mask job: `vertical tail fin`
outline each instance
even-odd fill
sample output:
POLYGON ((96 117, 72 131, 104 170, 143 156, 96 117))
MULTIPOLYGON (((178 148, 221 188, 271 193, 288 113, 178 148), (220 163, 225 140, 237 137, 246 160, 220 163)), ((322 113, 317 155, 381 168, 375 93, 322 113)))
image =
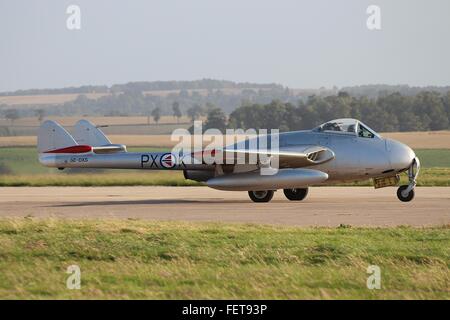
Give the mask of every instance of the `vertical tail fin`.
POLYGON ((76 123, 75 128, 74 138, 78 144, 83 145, 89 145, 94 147, 111 145, 111 141, 107 138, 103 132, 88 120, 81 120, 76 123))
POLYGON ((38 131, 37 144, 37 148, 39 153, 50 152, 48 151, 63 149, 79 145, 70 134, 60 125, 56 122, 51 120, 46 120, 40 127, 38 131))

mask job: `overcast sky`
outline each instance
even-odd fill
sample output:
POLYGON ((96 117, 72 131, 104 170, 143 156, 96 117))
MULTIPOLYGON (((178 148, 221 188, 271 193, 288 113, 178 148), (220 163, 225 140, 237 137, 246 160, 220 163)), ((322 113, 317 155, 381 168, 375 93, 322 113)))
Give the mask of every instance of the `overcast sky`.
POLYGON ((111 84, 131 81, 186 80, 209 78, 257 82, 275 82, 295 88, 311 88, 379 83, 420 85, 450 85, 450 0, 413 1, 409 0, 327 0, 135 0, 130 1, 104 0, 73 0, 69 1, 43 0, 0 0, 0 91, 35 88, 48 88, 97 84, 111 84), (371 3, 381 7, 381 30, 369 31, 366 25, 366 9, 371 3), (81 30, 68 30, 66 9, 73 3, 81 8, 81 30))

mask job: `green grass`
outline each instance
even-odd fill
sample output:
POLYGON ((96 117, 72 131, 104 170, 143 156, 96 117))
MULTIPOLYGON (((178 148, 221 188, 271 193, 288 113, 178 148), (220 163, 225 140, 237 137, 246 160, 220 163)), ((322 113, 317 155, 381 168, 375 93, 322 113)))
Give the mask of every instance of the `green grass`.
POLYGON ((450 299, 450 227, 418 228, 405 227, 372 229, 344 227, 336 228, 299 228, 230 224, 203 224, 135 221, 127 220, 66 220, 25 218, 0 221, 0 298, 12 299, 93 298, 107 299, 118 298, 183 299, 304 299, 328 298, 351 299, 355 298, 382 299, 450 299), (369 265, 378 265, 381 269, 381 290, 367 290, 366 283, 368 275, 366 271, 369 265), (74 264, 81 268, 81 290, 66 289, 67 267, 74 264))
MULTIPOLYGON (((39 174, 11 175, 13 174, 0 175, 0 187, 25 186, 34 186, 38 187, 43 186, 162 186, 202 186, 204 184, 190 180, 186 180, 181 171, 153 171, 137 172, 133 169, 128 172, 119 171, 121 172, 103 172, 97 173, 93 172, 85 173, 69 174, 62 172, 58 172, 54 174, 39 174)), ((432 168, 428 169, 422 169, 419 177, 418 186, 450 186, 450 168, 432 168)), ((338 184, 344 186, 373 186, 371 179, 366 181, 338 184)), ((403 173, 400 184, 407 184, 407 177, 403 173)))
POLYGON ((450 149, 420 149, 414 151, 419 158, 422 166, 426 168, 437 167, 443 167, 450 168, 450 149))
MULTIPOLYGON (((105 186, 120 185, 124 186, 133 185, 158 185, 181 186, 200 185, 199 183, 185 180, 181 172, 175 171, 160 171, 122 170, 102 170, 90 169, 89 171, 76 169, 67 169, 61 172, 56 169, 46 168, 39 164, 35 148, 27 147, 0 148, 0 186, 46 186, 50 185, 61 186, 105 186)), ((450 150, 444 149, 423 149, 415 151, 422 162, 422 169, 418 182, 418 186, 450 186, 450 150)), ((130 148, 130 151, 137 151, 161 152, 167 150, 160 148, 130 148)), ((351 183, 346 185, 371 185, 370 181, 351 183)))
POLYGON ((127 173, 123 172, 84 173, 70 174, 63 173, 55 174, 5 175, 0 176, 0 186, 34 186, 38 187, 43 186, 162 186, 198 186, 202 185, 201 183, 184 179, 182 171, 151 171, 139 172, 131 171, 127 173))
MULTIPOLYGON (((420 171, 419 177, 417 182, 417 186, 450 186, 450 168, 438 168, 422 168, 420 171)), ((342 183, 338 185, 345 186, 373 186, 373 182, 371 179, 367 180, 355 182, 342 183)), ((405 172, 400 175, 400 181, 399 185, 408 184, 408 178, 405 172)))

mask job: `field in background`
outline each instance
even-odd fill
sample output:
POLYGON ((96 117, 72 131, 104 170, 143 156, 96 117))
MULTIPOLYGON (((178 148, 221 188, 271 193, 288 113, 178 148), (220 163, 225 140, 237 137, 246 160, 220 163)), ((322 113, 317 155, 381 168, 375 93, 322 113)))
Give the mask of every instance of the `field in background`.
MULTIPOLYGON (((76 93, 74 94, 60 94, 38 95, 33 95, 11 96, 0 96, 0 104, 5 104, 9 106, 19 109, 24 108, 29 108, 29 105, 52 104, 56 105, 75 100, 80 94, 76 93)), ((107 93, 86 93, 85 96, 90 99, 97 99, 104 96, 111 95, 107 93)))
POLYGON ((450 228, 446 226, 431 228, 413 228, 407 227, 366 229, 342 226, 338 228, 300 228, 234 224, 151 222, 124 220, 66 220, 26 218, 22 219, 0 220, 0 299, 93 299, 268 299, 449 299, 450 228), (67 290, 66 283, 68 275, 66 271, 69 265, 79 265, 81 272, 81 290, 67 290), (381 290, 369 290, 366 285, 368 265, 378 265, 381 271, 381 290))
POLYGON ((380 133, 384 137, 394 139, 404 143, 414 149, 450 149, 450 131, 429 131, 427 132, 398 132, 380 133))
MULTIPOLYGON (((187 129, 192 125, 190 117, 182 116, 179 120, 175 117, 166 115, 161 117, 157 124, 152 117, 144 116, 122 117, 117 116, 105 117, 46 117, 46 119, 55 120, 66 128, 69 132, 73 131, 73 127, 77 121, 83 118, 91 121, 96 125, 101 126, 106 135, 170 135, 175 129, 182 128, 187 129)), ((31 143, 35 143, 35 138, 39 129, 40 123, 36 117, 24 117, 11 122, 10 120, 0 119, 0 139, 12 146, 14 139, 23 139, 26 135, 31 143)), ((206 119, 201 116, 200 120, 206 119)), ((0 141, 0 146, 3 144, 0 141)))
MULTIPOLYGON (((114 143, 124 144, 131 147, 165 147, 169 148, 174 146, 176 142, 171 141, 171 135, 166 133, 170 133, 177 128, 183 128, 187 129, 192 124, 188 123, 175 124, 170 122, 174 120, 173 117, 167 116, 160 121, 168 121, 157 125, 140 125, 138 126, 129 124, 117 125, 112 125, 108 128, 101 128, 107 134, 109 139, 114 143)), ((431 132, 412 132, 382 133, 382 136, 398 140, 408 145, 414 149, 450 149, 450 131, 433 131, 431 132)), ((30 135, 28 136, 0 136, 0 147, 11 146, 36 146, 36 135, 30 135)), ((121 117, 105 117, 104 123, 113 123, 122 121, 121 117)), ((76 119, 65 120, 66 126, 70 132, 72 126, 76 123, 76 119)), ((135 121, 144 121, 147 117, 136 117, 135 121)), ((97 124, 102 123, 97 120, 92 118, 87 118, 94 120, 93 122, 97 124)))
MULTIPOLYGON (((103 126, 106 125, 112 126, 117 125, 144 125, 148 123, 155 124, 155 122, 152 117, 142 116, 128 116, 124 117, 116 116, 92 116, 82 117, 78 116, 74 117, 69 117, 65 116, 63 117, 49 116, 44 119, 47 120, 53 120, 64 126, 72 127, 81 119, 86 119, 94 123, 94 124, 103 126)), ((35 117, 24 117, 16 120, 11 124, 11 120, 0 119, 0 126, 40 126, 39 120, 35 117)), ((176 117, 166 115, 161 117, 158 123, 163 124, 171 123, 172 124, 181 123, 181 124, 190 122, 190 118, 186 116, 182 116, 178 121, 176 117)))
MULTIPOLYGON (((36 95, 6 96, 0 96, 0 105, 5 104, 9 106, 14 106, 14 108, 29 108, 29 105, 50 104, 55 104, 55 105, 76 100, 79 95, 83 95, 90 99, 97 99, 101 97, 111 95, 111 93, 88 93, 82 94, 76 93, 74 94, 58 94, 36 95)), ((166 97, 174 94, 179 96, 180 90, 155 90, 151 91, 144 91, 142 94, 162 97, 166 97)), ((220 91, 224 94, 237 94, 241 93, 243 89, 237 88, 221 88, 220 91)), ((203 96, 207 95, 209 91, 208 89, 189 89, 184 91, 186 91, 190 94, 195 92, 203 96)), ((247 88, 244 90, 268 90, 263 88, 247 88)), ((299 92, 303 92, 296 90, 299 92)))
MULTIPOLYGON (((2 147, 0 151, 0 186, 80 186, 149 185, 187 186, 200 184, 193 181, 185 180, 181 171, 121 170, 91 169, 66 169, 62 171, 41 166, 37 159, 37 150, 33 147, 2 147)), ((418 182, 418 186, 450 186, 450 149, 420 149, 415 151, 421 160, 422 166, 418 182)), ((160 152, 166 151, 170 149, 159 147, 149 148, 135 147, 128 151, 145 152, 160 152)), ((357 183, 357 185, 371 185, 371 181, 357 183)), ((406 181, 406 175, 402 176, 402 183, 406 181)))
MULTIPOLYGON (((155 147, 164 147, 169 148, 173 147, 175 143, 170 140, 170 135, 120 135, 108 134, 108 138, 112 141, 112 143, 124 144, 129 147, 146 147, 150 148, 155 147)), ((34 136, 19 136, 15 137, 0 137, 0 147, 23 147, 36 146, 37 142, 37 138, 34 136)))

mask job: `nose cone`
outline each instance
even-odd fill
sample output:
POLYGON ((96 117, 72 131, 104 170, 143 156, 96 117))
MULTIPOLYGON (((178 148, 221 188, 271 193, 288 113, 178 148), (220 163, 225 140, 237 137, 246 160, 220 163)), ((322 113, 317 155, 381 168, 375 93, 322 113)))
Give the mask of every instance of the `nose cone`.
POLYGON ((410 167, 413 161, 416 156, 414 152, 411 148, 406 145, 395 140, 387 140, 387 148, 389 152, 389 158, 392 168, 396 170, 401 170, 406 169, 410 167))

